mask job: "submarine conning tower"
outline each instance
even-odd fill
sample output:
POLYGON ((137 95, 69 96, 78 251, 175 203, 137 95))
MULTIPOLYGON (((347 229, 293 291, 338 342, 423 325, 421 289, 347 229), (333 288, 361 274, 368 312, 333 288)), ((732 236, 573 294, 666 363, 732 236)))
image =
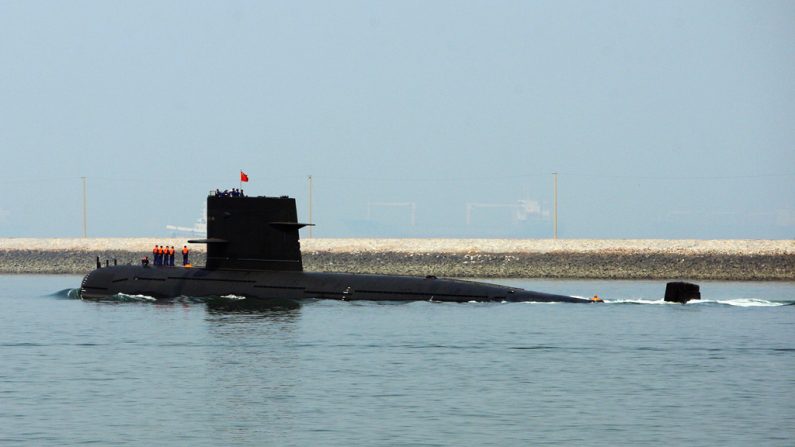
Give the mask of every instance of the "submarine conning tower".
POLYGON ((207 243, 207 255, 206 268, 210 270, 264 270, 303 271, 298 229, 310 224, 298 223, 295 200, 286 196, 276 197, 234 197, 210 195, 207 199, 207 239, 189 240, 190 243, 207 243))

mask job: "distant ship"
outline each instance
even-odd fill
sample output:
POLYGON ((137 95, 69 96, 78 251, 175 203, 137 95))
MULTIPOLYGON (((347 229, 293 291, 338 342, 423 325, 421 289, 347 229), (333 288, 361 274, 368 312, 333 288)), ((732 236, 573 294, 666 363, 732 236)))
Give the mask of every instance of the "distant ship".
POLYGON ((395 301, 482 302, 551 302, 590 303, 595 300, 525 290, 520 288, 470 281, 440 278, 430 275, 423 277, 411 276, 308 272, 303 271, 298 230, 308 224, 297 222, 295 199, 286 197, 223 197, 212 195, 207 197, 207 238, 188 241, 207 245, 206 267, 197 268, 158 266, 124 265, 102 267, 97 259, 97 269, 85 276, 79 289, 83 299, 101 299, 118 294, 143 295, 163 300, 180 296, 211 297, 233 296, 253 304, 294 303, 307 299, 395 301))
POLYGON ((206 218, 207 212, 206 205, 200 215, 195 222, 193 227, 178 226, 172 225, 166 225, 165 229, 171 230, 175 235, 176 233, 187 234, 193 236, 206 236, 207 232, 207 222, 206 218))

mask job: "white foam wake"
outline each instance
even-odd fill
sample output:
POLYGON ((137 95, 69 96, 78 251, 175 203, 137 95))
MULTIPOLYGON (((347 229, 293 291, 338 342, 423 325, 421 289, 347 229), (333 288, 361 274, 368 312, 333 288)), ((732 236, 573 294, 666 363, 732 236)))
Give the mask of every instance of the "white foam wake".
MULTIPOLYGON (((661 305, 670 304, 662 299, 655 300, 643 299, 604 299, 604 302, 608 304, 634 304, 657 305, 661 305)), ((679 304, 677 303, 669 303, 672 304, 679 304)))
POLYGON ((113 295, 112 299, 118 301, 134 301, 147 302, 156 301, 156 298, 150 296, 139 294, 135 294, 133 295, 121 293, 116 293, 118 294, 113 295))
POLYGON ((783 306, 787 304, 782 302, 774 302, 761 299, 749 298, 741 298, 741 299, 706 301, 704 302, 712 302, 725 305, 741 307, 774 307, 783 306))
MULTIPOLYGON (((789 304, 785 302, 768 301, 768 300, 753 298, 735 298, 737 299, 717 300, 693 300, 688 302, 687 305, 723 305, 739 307, 777 307, 789 304)), ((613 300, 605 299, 605 303, 612 304, 632 304, 655 305, 679 305, 679 303, 671 302, 667 302, 662 299, 655 300, 645 299, 617 299, 613 300)))

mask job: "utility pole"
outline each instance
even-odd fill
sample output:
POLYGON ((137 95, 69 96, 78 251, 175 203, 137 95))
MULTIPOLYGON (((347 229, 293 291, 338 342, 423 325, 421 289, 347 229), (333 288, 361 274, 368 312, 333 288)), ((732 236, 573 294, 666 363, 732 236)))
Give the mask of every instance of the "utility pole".
POLYGON ((313 191, 312 190, 312 175, 308 175, 308 198, 309 196, 308 205, 309 209, 308 218, 310 226, 309 227, 309 238, 312 238, 312 196, 313 191))
POLYGON ((554 232, 554 240, 558 240, 558 172, 553 173, 554 185, 554 200, 553 198, 554 206, 553 220, 554 232))
POLYGON ((87 196, 86 191, 86 179, 88 179, 84 176, 81 177, 82 181, 83 203, 83 238, 87 238, 87 207, 86 200, 87 196))

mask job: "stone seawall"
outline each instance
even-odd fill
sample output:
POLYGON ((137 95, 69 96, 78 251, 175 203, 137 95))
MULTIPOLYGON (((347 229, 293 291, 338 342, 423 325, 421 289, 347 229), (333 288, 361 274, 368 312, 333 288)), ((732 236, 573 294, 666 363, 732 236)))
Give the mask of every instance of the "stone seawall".
MULTIPOLYGON (((444 239, 311 239, 302 241, 305 270, 310 271, 477 277, 575 278, 606 279, 795 280, 795 241, 787 240, 782 241, 612 240, 466 240, 444 239)), ((119 239, 0 239, 0 273, 57 273, 84 274, 95 268, 95 259, 98 255, 103 261, 116 259, 119 264, 139 263, 141 257, 151 251, 151 241, 181 247, 186 241, 149 238, 119 239)), ((191 260, 195 265, 204 265, 205 253, 202 247, 192 247, 191 260)), ((181 264, 181 256, 177 254, 177 264, 181 264)))
POLYGON ((468 255, 443 253, 437 254, 373 253, 316 253, 305 255, 305 270, 420 275, 429 275, 459 277, 499 277, 593 279, 634 279, 753 280, 795 280, 795 257, 791 255, 727 255, 723 254, 681 255, 658 253, 647 254, 633 253, 579 253, 575 252, 479 254, 468 255))

